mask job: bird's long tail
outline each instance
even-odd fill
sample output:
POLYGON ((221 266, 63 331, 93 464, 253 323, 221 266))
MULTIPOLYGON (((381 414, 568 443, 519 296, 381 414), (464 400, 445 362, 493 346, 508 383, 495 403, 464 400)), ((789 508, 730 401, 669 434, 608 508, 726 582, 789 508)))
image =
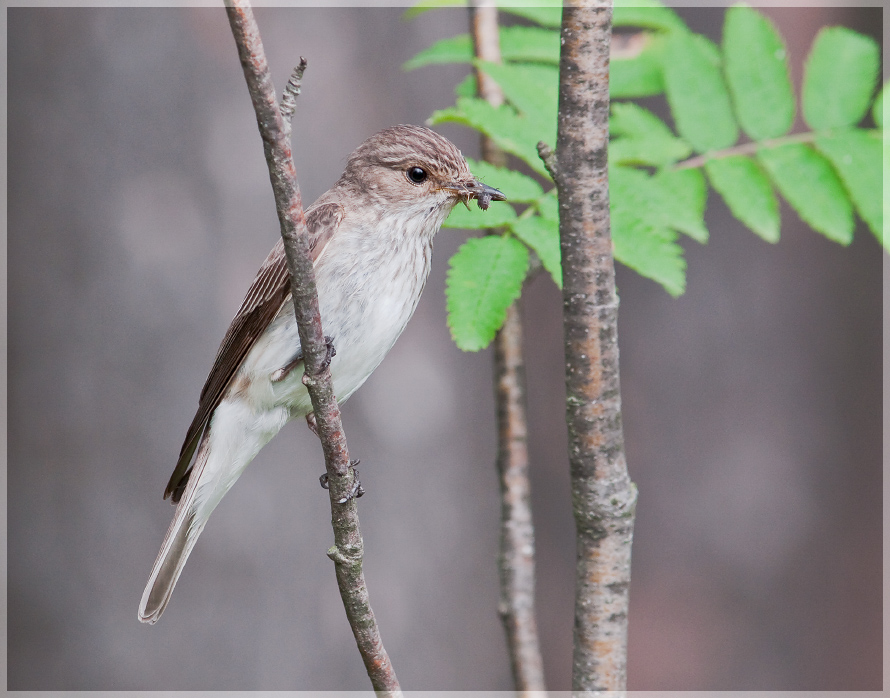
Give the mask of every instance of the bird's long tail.
POLYGON ((176 511, 150 575, 141 600, 138 616, 141 622, 153 624, 158 620, 168 603, 176 583, 195 544, 206 523, 209 513, 199 516, 196 504, 196 493, 210 453, 210 433, 205 432, 198 450, 187 487, 177 506, 176 511))

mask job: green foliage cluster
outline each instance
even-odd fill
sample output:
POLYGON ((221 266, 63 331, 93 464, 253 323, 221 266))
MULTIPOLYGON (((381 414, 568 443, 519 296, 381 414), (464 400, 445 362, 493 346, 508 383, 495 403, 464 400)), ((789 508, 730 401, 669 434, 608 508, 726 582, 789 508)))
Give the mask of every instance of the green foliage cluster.
MULTIPOLYGON (((720 194, 735 217, 767 242, 778 242, 780 227, 778 192, 815 231, 843 245, 852 241, 855 211, 888 250, 890 243, 883 235, 883 105, 884 89, 873 103, 880 69, 880 47, 871 39, 841 26, 821 29, 806 59, 800 106, 808 130, 790 134, 798 106, 791 82, 785 44, 771 21, 745 4, 727 10, 721 46, 690 30, 677 14, 655 0, 616 1, 613 18, 615 28, 635 28, 642 48, 629 57, 612 57, 610 81, 611 99, 609 165, 612 234, 615 258, 676 296, 684 292, 686 265, 678 239, 682 233, 703 244, 709 238, 704 218, 709 185, 720 194), (665 95, 674 128, 636 103, 621 100, 665 95), (876 129, 859 128, 871 106, 876 129)), ((457 207, 445 226, 470 229, 499 228, 499 234, 468 241, 451 260, 447 291, 450 327, 456 344, 467 351, 487 347, 503 322, 508 306, 519 297, 532 251, 559 286, 561 282, 557 203, 554 187, 535 147, 539 141, 555 145, 557 121, 560 7, 515 7, 515 0, 501 8, 537 25, 501 27, 502 64, 475 60, 469 34, 439 41, 406 63, 407 70, 437 63, 468 63, 499 83, 508 103, 496 108, 477 96, 473 73, 456 87, 456 104, 433 113, 429 124, 458 123, 479 131, 525 164, 545 185, 523 172, 471 161, 473 173, 505 192, 512 205, 497 204, 484 213, 457 207)), ((437 6, 464 4, 458 0, 434 0, 437 6)))

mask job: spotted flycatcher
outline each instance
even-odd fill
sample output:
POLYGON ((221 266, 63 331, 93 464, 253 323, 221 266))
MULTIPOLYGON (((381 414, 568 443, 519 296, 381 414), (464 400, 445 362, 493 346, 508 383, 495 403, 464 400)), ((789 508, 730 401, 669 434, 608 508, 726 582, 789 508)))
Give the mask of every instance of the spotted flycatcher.
MULTIPOLYGON (((334 392, 341 404, 361 386, 387 354, 413 314, 429 272, 433 238, 456 203, 476 199, 481 208, 506 199, 501 192, 475 179, 459 150, 450 141, 428 129, 414 126, 398 126, 381 131, 364 142, 352 153, 338 182, 305 212, 324 332, 328 340, 334 392)), ((283 243, 279 241, 263 263, 223 340, 200 397, 198 410, 189 428, 178 461, 163 495, 178 505, 140 602, 139 620, 154 624, 164 611, 177 580, 212 511, 258 452, 290 419, 312 415, 311 401, 302 380, 302 356, 292 304, 283 243)))

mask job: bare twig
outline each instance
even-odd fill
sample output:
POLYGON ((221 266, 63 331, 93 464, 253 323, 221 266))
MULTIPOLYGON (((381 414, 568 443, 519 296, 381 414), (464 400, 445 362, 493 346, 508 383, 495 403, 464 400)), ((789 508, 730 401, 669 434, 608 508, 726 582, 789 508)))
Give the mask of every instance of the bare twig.
POLYGON ((310 393, 319 436, 322 443, 328 476, 335 544, 328 554, 334 561, 341 597, 360 652, 375 691, 391 695, 400 693, 398 681, 382 642, 369 601, 362 571, 362 545, 355 499, 347 498, 354 481, 337 401, 333 393, 330 372, 323 364, 327 351, 323 335, 313 268, 308 248, 308 234, 288 136, 276 98, 258 29, 248 0, 226 0, 227 12, 256 114, 268 165, 286 252, 295 312, 305 364, 304 382, 310 393))
POLYGON ((617 331, 618 298, 616 293, 610 231, 607 162, 609 95, 608 75, 612 4, 604 0, 570 0, 563 12, 557 151, 563 290, 568 430, 573 509, 576 526, 577 553, 573 669, 573 691, 624 691, 626 683, 626 643, 631 544, 637 492, 627 473, 621 419, 617 331))
MULTIPOLYGON (((495 337, 494 364, 498 429, 498 465, 501 495, 501 526, 499 566, 501 588, 499 610, 505 630, 515 687, 523 694, 545 690, 543 666, 536 624, 534 596, 535 590, 534 535, 532 520, 528 471, 527 426, 525 409, 524 364, 522 349, 523 330, 518 306, 514 303, 508 310, 505 323, 495 337)), ((471 27, 476 57, 491 62, 501 62, 497 10, 492 0, 472 0, 470 7, 471 27)), ((480 95, 496 107, 504 102, 504 96, 500 86, 481 71, 476 71, 480 95)), ((483 136, 482 149, 484 160, 503 167, 507 156, 489 139, 483 136)))
POLYGON ((498 430, 498 465, 501 493, 501 530, 499 560, 501 588, 499 610, 506 634, 515 688, 523 695, 545 690, 545 682, 535 614, 535 575, 534 532, 531 509, 525 397, 522 325, 518 307, 515 303, 508 308, 506 320, 494 341, 494 352, 498 430))
POLYGON ((279 109, 285 125, 289 132, 290 126, 290 121, 296 110, 296 99, 301 92, 302 78, 308 63, 305 58, 301 56, 299 64, 294 69, 283 91, 279 109))

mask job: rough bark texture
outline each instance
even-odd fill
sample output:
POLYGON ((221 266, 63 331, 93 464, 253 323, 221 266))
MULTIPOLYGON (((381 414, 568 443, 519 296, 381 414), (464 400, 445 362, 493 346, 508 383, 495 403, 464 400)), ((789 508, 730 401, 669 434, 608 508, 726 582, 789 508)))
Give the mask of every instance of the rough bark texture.
MULTIPOLYGON (((522 347, 523 328, 518 306, 515 302, 508 310, 506 320, 494 339, 495 394, 498 429, 498 467, 501 498, 501 524, 499 558, 500 593, 499 612, 505 630, 515 688, 522 694, 544 690, 545 684, 535 613, 535 578, 534 533, 531 510, 524 377, 524 361, 522 347)), ((501 62, 497 10, 492 0, 473 0, 470 5, 471 32, 476 57, 491 62, 501 62)), ((499 85, 482 72, 476 71, 480 96, 496 107, 503 103, 504 95, 499 85)), ((481 141, 483 159, 500 167, 506 164, 506 154, 486 136, 481 141)))
POLYGON ((568 431, 574 517, 576 522, 577 552, 573 669, 573 689, 587 691, 624 690, 626 685, 626 647, 630 563, 636 490, 627 473, 622 433, 617 332, 618 307, 610 231, 607 165, 609 96, 608 79, 612 5, 601 0, 585 3, 572 0, 563 11, 556 173, 558 178, 562 259, 568 431))
POLYGON ((322 367, 327 351, 323 335, 313 268, 308 245, 308 234, 288 135, 289 131, 279 109, 258 28, 248 0, 226 0, 227 12, 256 114, 272 183, 291 280, 291 287, 305 367, 304 381, 311 396, 318 432, 322 444, 330 486, 330 495, 335 544, 328 552, 335 565, 340 594, 360 652, 375 691, 388 694, 400 694, 398 681, 382 642, 370 604, 362 570, 362 543, 355 499, 340 503, 351 492, 354 475, 350 462, 338 404, 333 392, 330 371, 322 367))

